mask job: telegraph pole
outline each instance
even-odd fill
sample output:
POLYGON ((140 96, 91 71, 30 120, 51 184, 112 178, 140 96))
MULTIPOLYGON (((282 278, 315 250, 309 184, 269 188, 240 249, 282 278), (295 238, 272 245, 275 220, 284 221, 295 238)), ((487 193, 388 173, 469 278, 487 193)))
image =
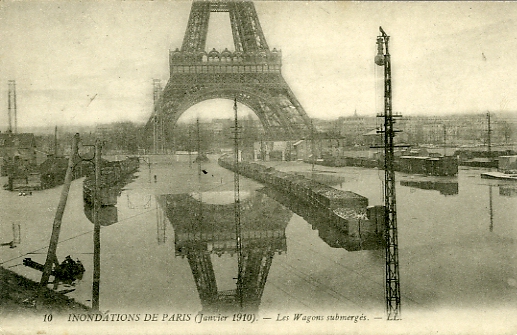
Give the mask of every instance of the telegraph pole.
POLYGON ((394 157, 394 144, 393 142, 395 134, 392 107, 391 66, 391 61, 389 51, 389 37, 380 26, 380 34, 377 38, 377 43, 378 53, 375 58, 375 63, 379 66, 384 66, 384 114, 379 116, 384 118, 384 158, 385 182, 384 189, 385 211, 385 256, 386 260, 385 269, 385 297, 387 316, 387 320, 400 320, 401 303, 399 274, 398 241, 395 184, 394 157))
POLYGON ((487 124, 488 122, 487 136, 488 154, 490 161, 492 161, 491 148, 491 116, 489 110, 487 113, 487 124))
POLYGON ((493 226, 494 228, 493 219, 493 198, 492 189, 493 185, 489 185, 489 210, 490 222, 489 231, 492 232, 493 232, 493 226))
POLYGON ((234 210, 235 214, 236 236, 236 245, 238 253, 238 266, 237 289, 237 293, 241 310, 243 307, 243 298, 242 281, 243 261, 242 248, 241 233, 240 210, 240 202, 239 167, 239 130, 238 121, 237 100, 235 97, 234 102, 234 153, 236 168, 234 174, 234 210))
POLYGON ((100 279, 100 230, 99 212, 101 204, 100 203, 101 169, 101 141, 97 138, 95 145, 95 170, 94 215, 94 232, 93 236, 94 248, 94 266, 92 290, 92 309, 99 312, 100 279))
POLYGON ((192 137, 191 125, 189 123, 188 130, 188 150, 189 164, 189 168, 193 167, 192 166, 192 157, 191 153, 192 149, 191 147, 192 145, 192 141, 191 137, 192 137))
MULTIPOLYGON (((489 110, 487 113, 487 121, 488 125, 487 134, 488 156, 491 163, 493 161, 491 151, 491 116, 489 110)), ((493 233, 493 202, 492 189, 492 185, 489 185, 489 202, 490 222, 489 231, 493 233)), ((491 166, 489 170, 492 170, 491 166)))
POLYGON ((153 140, 153 153, 156 154, 159 152, 163 153, 164 145, 163 140, 164 136, 163 131, 163 122, 162 118, 158 116, 159 108, 159 102, 161 95, 162 87, 161 89, 161 84, 159 79, 153 79, 153 140))
POLYGON ((314 179, 315 163, 316 156, 315 155, 315 139, 314 128, 312 118, 311 120, 311 153, 312 157, 311 164, 311 178, 314 179))
POLYGON ((71 151, 65 176, 65 179, 53 224, 52 233, 47 253, 46 262, 45 262, 40 283, 43 287, 48 284, 49 278, 52 272, 52 264, 59 265, 56 254, 57 246, 59 239, 61 225, 70 187, 73 177, 74 159, 78 153, 79 134, 75 134, 72 143, 72 151, 71 151))
POLYGON ((157 154, 157 118, 156 112, 155 115, 153 117, 153 154, 157 154))
POLYGON ((197 144, 197 150, 198 154, 197 157, 198 177, 198 181, 199 203, 199 219, 201 223, 203 219, 202 191, 202 178, 201 153, 201 144, 200 129, 199 116, 196 120, 197 144))
POLYGON ((201 181, 201 174, 202 170, 201 165, 201 144, 200 131, 200 127, 199 118, 197 118, 196 121, 196 126, 197 146, 197 150, 198 170, 198 177, 200 183, 201 181))
POLYGON ((446 152, 447 138, 447 131, 446 124, 443 124, 443 129, 444 145, 444 157, 446 156, 446 152))
POLYGON ((54 139, 54 157, 57 158, 58 153, 58 149, 57 132, 57 125, 55 126, 54 139))

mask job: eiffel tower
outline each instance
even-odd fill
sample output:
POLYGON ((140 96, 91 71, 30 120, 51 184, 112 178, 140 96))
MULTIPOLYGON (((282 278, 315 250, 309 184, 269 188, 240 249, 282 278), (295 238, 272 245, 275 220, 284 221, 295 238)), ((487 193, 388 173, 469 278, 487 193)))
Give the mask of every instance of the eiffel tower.
POLYGON ((147 130, 158 123, 162 128, 159 132, 165 137, 160 140, 170 143, 173 129, 178 119, 188 108, 202 101, 217 98, 235 99, 250 108, 260 120, 268 139, 296 139, 309 136, 311 125, 310 119, 281 74, 282 62, 282 52, 276 49, 270 50, 262 30, 253 1, 231 1, 195 0, 192 5, 187 28, 181 48, 169 52, 170 78, 161 95, 160 101, 149 121, 147 130), (214 50, 205 51, 210 14, 213 12, 228 12, 233 36, 234 52, 227 49, 221 51, 214 50))

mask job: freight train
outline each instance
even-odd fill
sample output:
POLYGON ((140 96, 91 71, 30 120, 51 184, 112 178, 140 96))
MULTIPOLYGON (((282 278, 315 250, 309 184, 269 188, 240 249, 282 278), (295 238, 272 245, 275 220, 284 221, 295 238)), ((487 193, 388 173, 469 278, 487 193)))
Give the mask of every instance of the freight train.
MULTIPOLYGON (((124 160, 112 161, 102 160, 101 165, 100 192, 99 198, 102 206, 111 206, 117 204, 117 197, 120 193, 123 186, 127 184, 128 180, 139 167, 139 161, 138 157, 129 157, 124 160)), ((92 169, 90 174, 85 179, 83 183, 83 196, 85 203, 93 206, 93 196, 95 185, 95 176, 92 169)))
MULTIPOLYGON (((412 174, 419 174, 435 176, 453 176, 458 174, 458 159, 454 156, 437 157, 421 156, 411 156, 399 156, 395 158, 394 167, 396 171, 412 174)), ((319 165, 338 167, 351 166, 356 167, 384 169, 384 163, 383 159, 360 157, 339 157, 337 158, 328 158, 314 162, 319 165)), ((312 163, 311 161, 307 161, 308 163, 312 163)))
POLYGON ((247 162, 239 162, 237 166, 232 159, 223 157, 219 159, 219 165, 232 171, 238 170, 239 174, 258 181, 264 184, 270 185, 292 195, 317 206, 333 209, 341 207, 355 208, 359 209, 368 207, 368 200, 367 198, 352 192, 339 190, 311 179, 307 179, 302 175, 297 175, 276 170, 276 169, 259 164, 247 162))
POLYGON ((384 220, 384 206, 368 206, 368 199, 354 192, 339 190, 324 184, 308 179, 303 176, 280 171, 260 164, 242 161, 236 164, 229 156, 222 156, 218 161, 219 165, 227 169, 238 173, 246 177, 272 187, 313 207, 325 214, 325 218, 330 224, 339 229, 348 236, 350 242, 346 249, 350 251, 369 249, 377 249, 383 246, 384 220), (370 243, 374 240, 378 243, 370 243))

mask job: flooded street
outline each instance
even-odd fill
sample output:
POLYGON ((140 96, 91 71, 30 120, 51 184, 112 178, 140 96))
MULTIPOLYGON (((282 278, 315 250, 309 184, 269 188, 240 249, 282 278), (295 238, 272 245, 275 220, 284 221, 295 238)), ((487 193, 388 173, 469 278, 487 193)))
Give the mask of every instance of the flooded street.
MULTIPOLYGON (((230 310, 240 303, 231 299, 235 292, 238 269, 235 241, 233 173, 218 166, 216 157, 203 164, 199 175, 197 164, 189 164, 186 156, 152 156, 148 162, 142 162, 136 179, 124 187, 117 201, 117 222, 101 228, 101 259, 100 310, 121 313, 189 313, 230 310)), ((445 307, 450 310, 479 309, 515 309, 517 301, 517 224, 517 185, 479 178, 482 170, 462 169, 456 179, 397 174, 397 201, 399 232, 400 271, 403 313, 436 312, 445 307)), ((319 223, 309 222, 272 198, 272 193, 259 183, 240 177, 240 188, 243 249, 249 260, 244 286, 245 306, 265 317, 276 317, 277 313, 300 312, 313 313, 363 313, 370 318, 384 318, 384 250, 347 251, 337 243, 339 232, 319 223)), ((4 190, 0 191, 2 204, 11 210, 1 212, 1 243, 13 240, 13 225, 20 227, 20 243, 16 248, 2 247, 0 259, 3 266, 36 281, 40 280, 41 272, 22 266, 23 259, 29 257, 44 264, 53 220, 61 189, 59 187, 23 196, 4 190)), ((92 305, 93 225, 86 217, 83 208, 82 179, 72 182, 57 252, 60 261, 68 255, 81 260, 87 270, 68 296, 85 305, 92 305)), ((370 205, 382 205, 382 170, 355 168, 335 168, 316 166, 314 176, 325 180, 338 188, 355 192, 368 198, 370 205)), ((268 162, 278 170, 311 174, 311 165, 296 162, 268 162)))

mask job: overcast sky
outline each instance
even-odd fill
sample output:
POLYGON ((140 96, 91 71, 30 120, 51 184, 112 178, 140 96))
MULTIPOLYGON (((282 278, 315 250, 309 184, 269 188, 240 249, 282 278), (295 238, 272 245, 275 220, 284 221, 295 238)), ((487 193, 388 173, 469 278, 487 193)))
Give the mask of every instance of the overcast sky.
MULTIPOLYGON (((313 117, 330 118, 353 115, 355 110, 362 115, 375 115, 376 108, 383 107, 380 99, 382 72, 372 63, 376 52, 375 41, 380 24, 391 37, 393 79, 394 111, 406 115, 414 115, 498 111, 517 111, 517 2, 396 2, 256 1, 255 5, 269 47, 281 49, 283 54, 283 75, 308 114, 313 117)), ((17 84, 18 126, 107 123, 115 120, 147 121, 152 109, 152 78, 162 79, 164 86, 168 78, 168 50, 181 46, 192 2, 174 1, 64 1, 60 2, 2 1, 0 5, 0 130, 7 129, 7 80, 15 79, 17 84)), ((212 13, 207 48, 233 48, 227 13, 212 13)), ((188 110, 185 115, 231 116, 231 102, 203 102, 188 110)))

